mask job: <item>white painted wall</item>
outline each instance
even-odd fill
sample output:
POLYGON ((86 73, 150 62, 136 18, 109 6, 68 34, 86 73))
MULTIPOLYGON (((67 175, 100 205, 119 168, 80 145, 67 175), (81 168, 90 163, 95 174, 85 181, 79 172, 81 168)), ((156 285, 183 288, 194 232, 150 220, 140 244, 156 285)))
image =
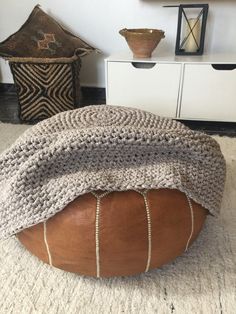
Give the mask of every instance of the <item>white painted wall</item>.
MULTIPOLYGON (((205 53, 216 53, 221 52, 236 53, 236 38, 235 34, 236 22, 236 1, 213 0, 207 1, 201 1, 197 0, 189 1, 179 1, 137 0, 31 0, 0 0, 0 42, 18 29, 24 22, 35 5, 40 2, 42 9, 52 15, 62 24, 70 30, 101 50, 104 53, 100 55, 93 54, 84 58, 81 76, 81 81, 82 85, 98 86, 105 87, 104 76, 104 57, 110 54, 119 52, 123 50, 128 50, 126 42, 118 33, 121 28, 142 27, 151 27, 164 29, 166 33, 166 38, 160 44, 155 53, 174 53, 177 19, 177 9, 163 8, 162 5, 167 4, 192 3, 209 3, 210 7, 207 28, 205 49, 205 53)), ((2 60, 0 62, 0 82, 9 83, 13 82, 11 73, 6 62, 2 60)))

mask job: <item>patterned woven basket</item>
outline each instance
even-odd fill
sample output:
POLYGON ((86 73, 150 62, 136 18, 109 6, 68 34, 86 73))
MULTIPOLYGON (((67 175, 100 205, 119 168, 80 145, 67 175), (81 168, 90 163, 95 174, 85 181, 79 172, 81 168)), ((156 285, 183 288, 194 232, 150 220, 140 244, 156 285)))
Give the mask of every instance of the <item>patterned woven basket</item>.
POLYGON ((81 66, 81 60, 78 56, 74 56, 70 58, 10 58, 9 63, 17 90, 19 106, 19 118, 23 121, 36 121, 48 118, 60 112, 73 109, 79 106, 79 73, 81 66))

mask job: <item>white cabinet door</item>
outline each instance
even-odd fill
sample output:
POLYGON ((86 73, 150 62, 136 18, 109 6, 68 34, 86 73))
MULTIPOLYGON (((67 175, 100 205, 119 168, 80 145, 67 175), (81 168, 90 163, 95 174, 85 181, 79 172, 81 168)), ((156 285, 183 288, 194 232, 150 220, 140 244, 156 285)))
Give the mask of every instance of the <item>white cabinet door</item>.
POLYGON ((109 61, 107 64, 107 104, 112 105, 118 105, 139 108, 162 116, 171 117, 176 117, 177 106, 181 71, 181 64, 144 63, 140 62, 117 62, 109 61))
POLYGON ((236 69, 234 69, 236 65, 230 65, 217 64, 213 65, 209 64, 186 64, 184 70, 184 76, 181 105, 180 114, 180 118, 185 119, 193 119, 219 121, 236 121, 236 69))

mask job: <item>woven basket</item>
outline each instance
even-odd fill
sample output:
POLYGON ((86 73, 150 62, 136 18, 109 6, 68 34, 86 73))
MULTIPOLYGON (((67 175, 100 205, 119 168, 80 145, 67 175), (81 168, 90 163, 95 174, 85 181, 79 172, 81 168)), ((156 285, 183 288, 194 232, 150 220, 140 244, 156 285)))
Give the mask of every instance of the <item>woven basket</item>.
POLYGON ((77 55, 70 58, 56 58, 52 59, 42 58, 10 58, 9 63, 17 90, 19 106, 19 118, 23 121, 36 121, 48 118, 60 112, 73 109, 79 106, 79 73, 81 66, 81 60, 77 55))

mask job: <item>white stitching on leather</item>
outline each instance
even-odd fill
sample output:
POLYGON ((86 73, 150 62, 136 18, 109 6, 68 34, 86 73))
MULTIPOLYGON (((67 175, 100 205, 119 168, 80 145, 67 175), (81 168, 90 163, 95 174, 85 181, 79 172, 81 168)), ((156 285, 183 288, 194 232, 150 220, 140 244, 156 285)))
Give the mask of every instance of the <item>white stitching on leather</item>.
POLYGON ((191 240, 194 232, 194 213, 192 204, 191 199, 187 196, 189 195, 186 195, 188 202, 190 210, 191 218, 191 231, 188 239, 187 242, 185 249, 185 251, 187 251, 191 240))
POLYGON ((90 193, 96 197, 96 211, 95 228, 95 234, 96 258, 96 275, 98 279, 100 276, 100 253, 99 236, 99 227, 100 209, 100 203, 102 198, 110 193, 111 192, 107 191, 100 195, 94 192, 92 192, 90 193))
POLYGON ((52 261, 52 259, 48 243, 47 238, 47 229, 46 222, 48 221, 44 221, 43 224, 43 228, 44 242, 45 244, 48 257, 48 261, 50 266, 53 266, 52 261))

